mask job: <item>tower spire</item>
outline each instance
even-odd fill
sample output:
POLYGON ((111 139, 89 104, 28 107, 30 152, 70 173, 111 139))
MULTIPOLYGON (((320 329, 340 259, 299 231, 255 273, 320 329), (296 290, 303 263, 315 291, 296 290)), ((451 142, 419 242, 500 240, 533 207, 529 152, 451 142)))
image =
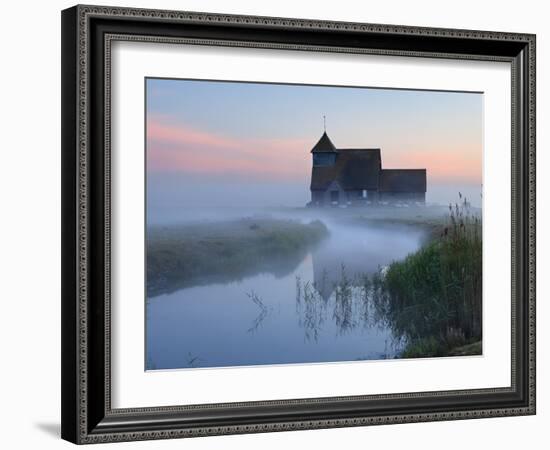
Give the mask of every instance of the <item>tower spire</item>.
POLYGON ((324 131, 326 134, 326 117, 327 116, 323 115, 324 131))

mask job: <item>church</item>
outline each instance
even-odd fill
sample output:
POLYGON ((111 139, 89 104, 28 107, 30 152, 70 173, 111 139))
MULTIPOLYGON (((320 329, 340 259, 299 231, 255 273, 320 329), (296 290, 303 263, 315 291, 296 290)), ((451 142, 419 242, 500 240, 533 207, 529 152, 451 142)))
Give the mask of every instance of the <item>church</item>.
POLYGON ((426 169, 382 169, 380 148, 336 148, 325 131, 311 151, 312 155, 312 171, 310 188, 311 192, 311 201, 307 206, 353 206, 377 204, 381 205, 403 203, 424 203, 426 190, 426 169))

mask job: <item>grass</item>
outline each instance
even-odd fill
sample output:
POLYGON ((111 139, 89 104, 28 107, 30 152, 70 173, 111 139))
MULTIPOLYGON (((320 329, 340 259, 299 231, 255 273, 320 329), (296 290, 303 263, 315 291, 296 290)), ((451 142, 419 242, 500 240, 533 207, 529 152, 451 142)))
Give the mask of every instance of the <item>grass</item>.
POLYGON ((309 248, 319 242, 328 235, 328 231, 322 222, 315 221, 305 224, 296 221, 265 218, 249 218, 239 220, 168 227, 158 227, 148 230, 147 247, 147 293, 151 296, 197 285, 241 279, 247 276, 263 272, 270 272, 280 276, 290 272, 302 260, 309 248))
MULTIPOLYGON (((391 264, 382 280, 374 280, 375 303, 396 333, 404 336, 408 344, 402 356, 407 357, 432 356, 442 356, 452 353, 453 349, 481 341, 482 283, 482 260, 481 219, 470 211, 466 198, 461 203, 449 207, 449 213, 446 225, 441 231, 440 235, 415 253, 408 256, 405 260, 391 264)), ((477 346, 469 349, 477 352, 477 346)))
MULTIPOLYGON (((374 325, 392 328, 398 346, 403 348, 399 357, 408 358, 481 354, 482 272, 482 222, 478 209, 471 208, 467 200, 460 196, 460 203, 451 205, 445 210, 440 209, 425 212, 408 210, 374 211, 370 217, 348 216, 345 220, 368 225, 393 226, 411 225, 420 227, 427 231, 424 244, 419 250, 396 262, 371 274, 366 273, 350 279, 343 266, 339 281, 333 287, 332 318, 340 334, 359 326, 367 327, 374 325)), ((316 335, 325 315, 323 310, 327 305, 318 293, 322 291, 322 286, 312 285, 297 278, 297 305, 303 315, 303 326, 311 334, 316 335)))
POLYGON ((361 225, 387 228, 394 227, 401 229, 405 226, 406 227, 416 228, 423 231, 426 237, 425 242, 437 239, 446 225, 446 208, 442 206, 413 206, 406 208, 371 206, 360 211, 353 209, 344 213, 340 219, 354 225, 361 225))
POLYGON ((433 357, 456 356, 463 356, 480 355, 482 351, 481 340, 474 340, 471 343, 462 345, 464 341, 463 341, 455 347, 447 341, 439 339, 431 335, 430 337, 417 340, 408 344, 400 355, 401 358, 420 358, 433 357))
MULTIPOLYGON (((359 326, 388 326, 405 346, 400 356, 407 358, 481 354, 482 251, 482 223, 478 210, 471 208, 466 200, 461 198, 460 203, 450 206, 443 215, 440 208, 381 210, 373 209, 359 216, 352 210, 338 220, 357 224, 389 226, 411 225, 421 227, 427 231, 424 245, 418 251, 380 271, 350 279, 343 266, 339 282, 334 287, 334 301, 327 312, 327 304, 320 294, 328 280, 321 280, 319 286, 296 278, 296 308, 307 339, 316 340, 325 320, 333 320, 340 334, 359 326)), ((306 224, 296 220, 279 220, 267 218, 249 218, 238 220, 148 230, 147 265, 147 292, 151 296, 197 285, 237 280, 263 271, 283 276, 293 271, 309 250, 328 235, 328 229, 318 220, 306 224)), ((249 297, 259 308, 258 325, 266 314, 260 298, 251 293, 249 297)))

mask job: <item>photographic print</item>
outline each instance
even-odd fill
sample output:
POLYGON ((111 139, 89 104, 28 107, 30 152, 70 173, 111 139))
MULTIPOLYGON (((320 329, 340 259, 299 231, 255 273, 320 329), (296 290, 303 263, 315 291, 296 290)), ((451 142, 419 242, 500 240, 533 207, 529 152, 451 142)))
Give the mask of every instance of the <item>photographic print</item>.
POLYGON ((348 362, 386 359, 473 356, 482 354, 482 206, 483 92, 467 92, 180 79, 147 78, 145 82, 146 160, 146 226, 145 370, 348 362))
POLYGON ((532 415, 536 413, 536 38, 535 34, 349 22, 180 11, 77 5, 62 11, 61 244, 61 437, 76 444, 129 441, 532 415))

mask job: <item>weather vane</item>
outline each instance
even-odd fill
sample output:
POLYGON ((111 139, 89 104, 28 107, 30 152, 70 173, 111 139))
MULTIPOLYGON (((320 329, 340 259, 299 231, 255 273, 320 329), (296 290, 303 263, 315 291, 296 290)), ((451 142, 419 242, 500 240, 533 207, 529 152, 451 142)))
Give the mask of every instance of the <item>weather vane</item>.
POLYGON ((326 132, 326 117, 327 116, 323 115, 324 128, 324 132, 326 132))

